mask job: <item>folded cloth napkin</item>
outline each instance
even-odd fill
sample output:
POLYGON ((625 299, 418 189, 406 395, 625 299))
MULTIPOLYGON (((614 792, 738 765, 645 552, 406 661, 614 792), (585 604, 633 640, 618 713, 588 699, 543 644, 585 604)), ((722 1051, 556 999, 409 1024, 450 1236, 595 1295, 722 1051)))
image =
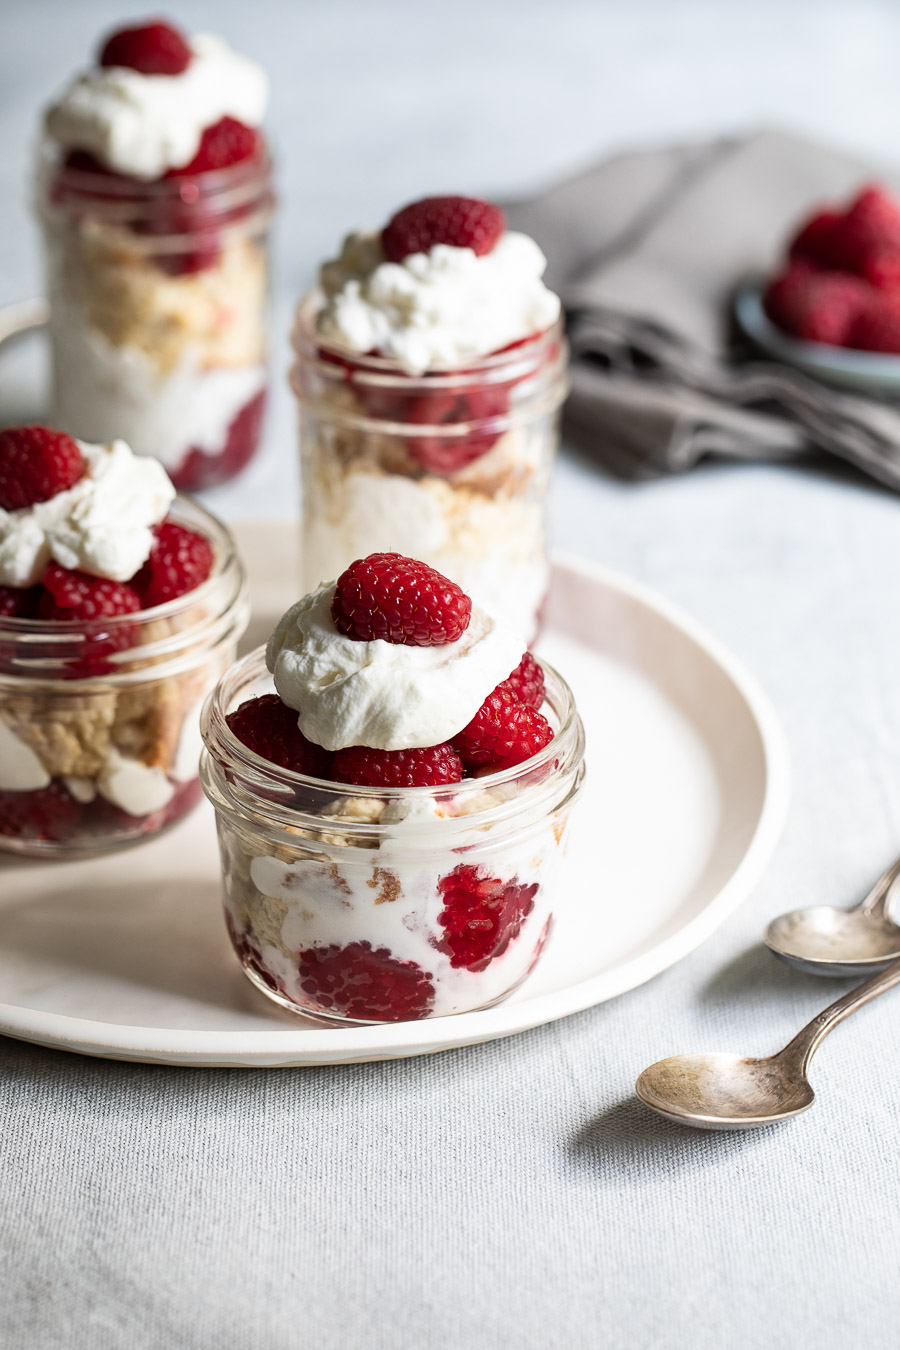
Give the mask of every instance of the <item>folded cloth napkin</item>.
POLYGON ((746 459, 769 459, 819 450, 847 460, 893 488, 900 489, 900 403, 831 388, 784 365, 762 360, 736 335, 731 318, 732 299, 740 281, 774 271, 791 232, 816 203, 847 198, 862 182, 891 177, 846 154, 783 132, 763 131, 743 138, 618 155, 534 199, 507 207, 509 225, 535 236, 549 258, 547 281, 563 298, 573 356, 572 391, 566 410, 566 435, 623 477, 644 478, 688 469, 707 453, 746 459))

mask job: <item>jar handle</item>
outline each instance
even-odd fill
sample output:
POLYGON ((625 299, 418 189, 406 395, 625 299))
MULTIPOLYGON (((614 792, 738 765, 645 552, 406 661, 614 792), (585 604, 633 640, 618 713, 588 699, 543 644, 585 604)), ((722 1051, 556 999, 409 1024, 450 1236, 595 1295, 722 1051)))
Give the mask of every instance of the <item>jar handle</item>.
POLYGON ((17 338, 28 332, 46 327, 49 319, 49 304, 42 298, 31 298, 0 306, 0 346, 17 338))

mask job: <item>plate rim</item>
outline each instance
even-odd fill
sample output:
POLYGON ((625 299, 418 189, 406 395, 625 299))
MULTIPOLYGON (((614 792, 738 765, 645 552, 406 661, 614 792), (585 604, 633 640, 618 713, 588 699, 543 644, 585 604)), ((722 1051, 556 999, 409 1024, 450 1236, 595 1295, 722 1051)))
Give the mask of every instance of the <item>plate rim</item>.
POLYGON ((769 354, 804 371, 857 388, 869 385, 883 389, 900 387, 900 355, 868 352, 798 339, 782 332, 767 316, 762 303, 763 283, 759 278, 743 282, 735 293, 733 307, 739 326, 754 343, 769 354))
POLYGON ((725 673, 749 710, 760 739, 766 782, 758 820, 744 853, 728 880, 696 915, 661 942, 615 968, 535 998, 452 1016, 373 1027, 285 1028, 251 1032, 201 1031, 110 1023, 0 1003, 0 1035, 95 1058, 181 1067, 306 1067, 387 1060, 452 1049, 514 1035, 594 1007, 642 985, 693 952, 741 905, 759 880, 777 844, 786 819, 790 793, 789 755, 784 732, 768 695, 740 659, 702 625, 660 592, 611 568, 563 551, 554 551, 552 566, 587 578, 631 598, 684 633, 725 673))

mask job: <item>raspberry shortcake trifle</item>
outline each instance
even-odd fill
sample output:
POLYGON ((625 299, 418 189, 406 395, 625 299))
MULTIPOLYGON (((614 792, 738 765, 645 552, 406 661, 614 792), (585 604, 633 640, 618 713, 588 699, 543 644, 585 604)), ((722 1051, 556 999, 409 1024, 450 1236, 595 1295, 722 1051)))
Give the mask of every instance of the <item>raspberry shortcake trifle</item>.
POLYGON ((122 436, 136 453, 159 457, 178 489, 195 490, 230 478, 248 463, 258 445, 266 393, 266 238, 272 202, 270 161, 261 125, 267 99, 267 79, 262 69, 209 34, 188 37, 167 23, 154 22, 112 33, 100 49, 96 64, 75 78, 45 114, 38 177, 38 207, 44 229, 56 424, 85 440, 103 442, 122 436))
POLYGON ((300 302, 294 334, 296 359, 291 381, 299 399, 304 501, 304 585, 338 573, 355 557, 388 547, 421 558, 453 578, 491 611, 505 614, 531 640, 548 584, 545 508, 548 483, 558 439, 558 412, 566 391, 566 352, 558 298, 541 281, 547 262, 532 238, 506 229, 502 210, 489 202, 459 197, 434 197, 405 206, 381 230, 349 234, 338 257, 322 266, 319 287, 300 302))
POLYGON ((198 505, 177 495, 160 463, 134 455, 124 441, 93 445, 42 426, 0 431, 0 847, 35 856, 66 856, 102 852, 143 838, 183 816, 198 801, 199 713, 202 700, 233 658, 248 617, 244 574, 227 530, 198 505))
POLYGON ((288 609, 267 644, 229 670, 203 708, 201 778, 217 812, 227 929, 244 971, 261 991, 290 1010, 333 1022, 405 1021, 483 1008, 507 996, 531 971, 548 937, 570 809, 580 793, 584 770, 584 732, 566 682, 530 654, 514 626, 473 603, 460 587, 418 560, 384 552, 359 560, 288 609))

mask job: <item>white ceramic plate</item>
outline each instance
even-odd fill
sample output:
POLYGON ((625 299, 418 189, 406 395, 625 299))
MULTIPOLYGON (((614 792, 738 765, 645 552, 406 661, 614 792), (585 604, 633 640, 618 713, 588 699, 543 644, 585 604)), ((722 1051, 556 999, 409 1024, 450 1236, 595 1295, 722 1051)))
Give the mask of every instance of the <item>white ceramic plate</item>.
MULTIPOLYGON (((503 1037, 595 1005, 647 981, 702 943, 747 896, 768 861, 782 826, 788 795, 788 765, 782 735, 769 704, 754 682, 728 653, 667 602, 623 578, 569 558, 556 561, 542 650, 569 678, 587 727, 589 772, 584 797, 573 820, 570 854, 552 942, 535 972, 511 999, 487 1011, 384 1027, 327 1028, 277 1009, 249 985, 230 953, 220 915, 218 864, 212 811, 206 804, 168 836, 108 858, 56 865, 9 861, 0 865, 0 1032, 44 1045, 107 1058, 194 1066, 264 1066, 342 1063, 408 1056, 503 1037)), ((275 583, 291 541, 270 527, 239 531, 256 589, 255 642, 291 598, 275 583)))
POLYGON ((760 348, 775 359, 791 365, 827 383, 858 389, 871 393, 891 394, 900 391, 900 355, 872 353, 794 339, 786 335, 772 323, 762 305, 762 287, 757 283, 748 283, 737 292, 734 304, 735 316, 743 332, 760 348))

